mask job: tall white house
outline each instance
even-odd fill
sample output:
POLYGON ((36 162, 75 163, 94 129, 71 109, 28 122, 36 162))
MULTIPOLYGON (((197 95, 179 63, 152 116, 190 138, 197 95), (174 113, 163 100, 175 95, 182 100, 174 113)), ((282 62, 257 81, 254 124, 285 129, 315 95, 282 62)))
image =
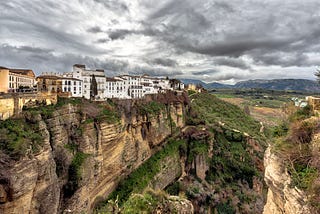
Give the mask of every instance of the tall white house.
POLYGON ((79 79, 83 81, 83 95, 86 99, 90 99, 92 95, 93 97, 94 95, 96 99, 104 99, 105 95, 106 81, 106 77, 104 71, 99 69, 93 70, 86 69, 86 65, 77 64, 73 65, 73 70, 72 72, 67 74, 68 76, 72 76, 74 78, 79 79), (91 86, 93 77, 95 79, 97 83, 97 93, 95 96, 94 93, 91 86))
POLYGON ((68 92, 70 93, 72 97, 81 97, 83 96, 82 85, 83 85, 83 81, 79 79, 68 77, 60 77, 62 86, 62 92, 68 92))

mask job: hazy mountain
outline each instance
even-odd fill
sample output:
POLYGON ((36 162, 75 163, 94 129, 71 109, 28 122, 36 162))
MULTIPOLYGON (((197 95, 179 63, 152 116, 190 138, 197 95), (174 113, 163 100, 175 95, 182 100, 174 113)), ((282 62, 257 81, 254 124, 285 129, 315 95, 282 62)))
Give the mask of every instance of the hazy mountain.
POLYGON ((243 81, 239 82, 234 85, 234 88, 258 88, 274 90, 286 90, 305 91, 312 91, 319 92, 320 90, 320 84, 319 84, 315 81, 304 79, 283 79, 263 80, 259 79, 257 80, 253 80, 243 81))
POLYGON ((205 88, 209 89, 220 88, 236 88, 238 89, 243 88, 247 89, 248 88, 257 88, 273 90, 284 90, 305 91, 320 92, 320 84, 316 81, 304 79, 278 79, 266 80, 260 79, 243 81, 239 82, 234 85, 223 84, 215 82, 211 83, 206 83, 200 80, 186 79, 182 79, 180 80, 186 84, 194 83, 192 84, 200 84, 205 88))
POLYGON ((216 82, 208 83, 206 83, 200 80, 190 79, 179 79, 185 84, 193 84, 197 85, 199 84, 203 86, 203 87, 208 89, 217 88, 231 88, 234 86, 230 85, 224 84, 216 82))

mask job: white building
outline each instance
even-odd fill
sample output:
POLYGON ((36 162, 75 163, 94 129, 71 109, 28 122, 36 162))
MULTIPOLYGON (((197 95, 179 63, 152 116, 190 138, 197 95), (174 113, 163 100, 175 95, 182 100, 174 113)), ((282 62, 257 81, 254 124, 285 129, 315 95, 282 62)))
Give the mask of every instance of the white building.
POLYGON ((73 97, 82 97, 83 95, 83 90, 82 92, 83 86, 83 81, 79 79, 68 77, 60 77, 62 84, 62 92, 70 92, 70 95, 73 97))
POLYGON ((71 77, 82 80, 83 82, 83 95, 86 99, 90 99, 92 95, 93 96, 94 96, 91 85, 93 77, 94 78, 95 78, 97 85, 97 93, 95 96, 96 99, 104 99, 105 95, 104 93, 106 86, 106 77, 104 71, 105 70, 100 70, 98 69, 94 70, 90 70, 86 69, 85 65, 84 65, 77 64, 73 65, 73 70, 71 73, 67 73, 66 76, 71 77))
POLYGON ((64 76, 65 77, 77 79, 82 81, 76 82, 74 87, 73 83, 66 79, 63 83, 63 90, 65 89, 73 93, 72 96, 77 96, 82 89, 82 96, 89 99, 93 96, 93 86, 92 88, 93 77, 96 81, 97 85, 97 94, 95 95, 95 99, 102 100, 109 98, 130 99, 138 99, 143 97, 148 94, 156 94, 162 92, 166 90, 172 90, 171 83, 168 78, 156 78, 145 75, 140 76, 126 75, 117 76, 112 78, 105 76, 104 70, 90 70, 86 69, 85 65, 75 64, 73 67, 73 71, 69 73, 65 73, 64 76))
POLYGON ((126 82, 122 79, 120 78, 112 78, 106 77, 105 90, 104 94, 104 98, 114 98, 125 99, 129 99, 128 93, 126 88, 125 85, 126 82))

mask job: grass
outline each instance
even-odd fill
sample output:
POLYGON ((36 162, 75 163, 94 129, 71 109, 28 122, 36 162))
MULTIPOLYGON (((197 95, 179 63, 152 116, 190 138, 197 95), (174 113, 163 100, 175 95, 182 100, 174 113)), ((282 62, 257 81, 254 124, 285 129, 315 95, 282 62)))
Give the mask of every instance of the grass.
POLYGON ((25 155, 29 152, 34 153, 38 152, 42 146, 43 140, 43 136, 38 132, 39 126, 38 128, 38 123, 32 123, 28 122, 24 119, 9 119, 0 122, 0 149, 14 159, 18 159, 25 155))
POLYGON ((260 124, 251 117, 247 115, 238 107, 227 102, 223 101, 219 99, 213 95, 207 94, 197 94, 192 98, 194 99, 191 106, 196 115, 190 115, 192 116, 191 120, 196 120, 204 122, 206 124, 215 124, 220 123, 225 124, 226 127, 230 129, 235 129, 244 132, 248 133, 251 137, 261 138, 260 128, 260 124))
POLYGON ((313 115, 310 107, 309 106, 299 109, 291 114, 288 119, 288 120, 273 129, 274 143, 272 147, 272 152, 276 153, 283 158, 286 165, 287 170, 291 176, 291 187, 296 187, 304 191, 308 194, 309 193, 309 204, 319 211, 320 210, 319 203, 314 203, 319 199, 315 199, 319 196, 313 192, 318 192, 316 181, 319 175, 318 166, 312 164, 312 159, 318 157, 313 157, 313 148, 312 143, 313 135, 318 126, 318 121, 315 121, 309 118, 313 115))
MULTIPOLYGON (((120 120, 120 116, 118 112, 116 110, 108 108, 108 107, 101 106, 100 113, 96 119, 100 122, 106 122, 110 124, 114 123, 118 123, 120 120)), ((90 119, 87 119, 86 123, 90 123, 92 120, 92 118, 88 118, 90 119)))
POLYGON ((82 177, 82 172, 81 168, 84 162, 89 156, 89 154, 86 154, 82 152, 76 152, 76 153, 73 158, 68 170, 68 181, 66 185, 64 187, 64 192, 66 196, 70 196, 74 194, 74 193, 79 187, 80 182, 82 177))
POLYGON ((53 117, 53 113, 58 109, 65 105, 69 104, 76 105, 80 105, 82 102, 82 98, 64 98, 58 97, 58 100, 56 104, 54 105, 46 105, 37 107, 29 108, 25 108, 22 110, 29 112, 33 115, 35 115, 40 114, 44 119, 48 119, 53 117))
POLYGON ((122 180, 118 186, 115 191, 110 194, 109 199, 115 200, 118 199, 120 206, 129 198, 130 194, 135 193, 139 193, 143 191, 147 186, 153 178, 161 169, 161 163, 163 159, 169 156, 173 156, 179 153, 179 147, 185 144, 185 141, 181 140, 177 141, 175 140, 171 140, 165 145, 163 149, 151 157, 146 161, 138 168, 129 175, 126 179, 122 180))
POLYGON ((158 115, 162 112, 161 111, 165 109, 165 105, 161 103, 154 101, 152 101, 144 105, 140 105, 139 108, 139 113, 145 115, 158 115))
POLYGON ((225 134, 217 132, 215 135, 217 143, 214 144, 213 152, 214 152, 212 159, 210 161, 210 169, 208 172, 206 179, 211 182, 222 182, 223 185, 227 185, 234 182, 235 184, 239 180, 246 181, 252 189, 253 183, 253 176, 258 176, 259 172, 255 167, 253 160, 251 156, 247 150, 247 146, 245 141, 238 141, 238 138, 231 141, 226 138, 225 134))

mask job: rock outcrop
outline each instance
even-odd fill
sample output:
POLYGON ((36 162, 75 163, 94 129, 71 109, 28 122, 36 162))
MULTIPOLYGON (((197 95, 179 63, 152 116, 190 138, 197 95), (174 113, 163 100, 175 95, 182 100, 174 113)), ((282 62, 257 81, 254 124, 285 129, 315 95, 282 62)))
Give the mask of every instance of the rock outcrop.
POLYGON ((291 187, 291 179, 289 174, 288 174, 282 159, 276 154, 272 153, 270 146, 265 153, 264 163, 265 165, 265 181, 269 187, 268 192, 267 198, 267 202, 264 208, 264 214, 305 214, 312 213, 311 209, 308 205, 308 200, 306 194, 301 190, 295 187, 291 187))
MULTIPOLYGON (((155 113, 141 113, 137 107, 139 101, 122 101, 117 104, 122 111, 120 120, 111 122, 102 120, 88 120, 86 113, 89 107, 78 105, 67 104, 57 110, 49 118, 44 118, 39 115, 25 116, 35 123, 39 123, 39 131, 43 137, 42 149, 37 153, 29 154, 18 161, 14 161, 0 151, 0 213, 35 213, 90 212, 101 199, 107 197, 115 188, 120 180, 134 170, 158 150, 169 136, 184 126, 184 117, 188 101, 186 96, 160 95, 157 98, 148 98, 163 103, 164 108, 155 113)), ((180 161, 167 160, 169 165, 180 167, 180 161)), ((154 185, 160 188, 172 180, 163 179, 163 181, 154 185)), ((162 175, 157 176, 164 178, 169 175, 164 170, 162 175)), ((175 177, 180 175, 171 175, 175 177)))

